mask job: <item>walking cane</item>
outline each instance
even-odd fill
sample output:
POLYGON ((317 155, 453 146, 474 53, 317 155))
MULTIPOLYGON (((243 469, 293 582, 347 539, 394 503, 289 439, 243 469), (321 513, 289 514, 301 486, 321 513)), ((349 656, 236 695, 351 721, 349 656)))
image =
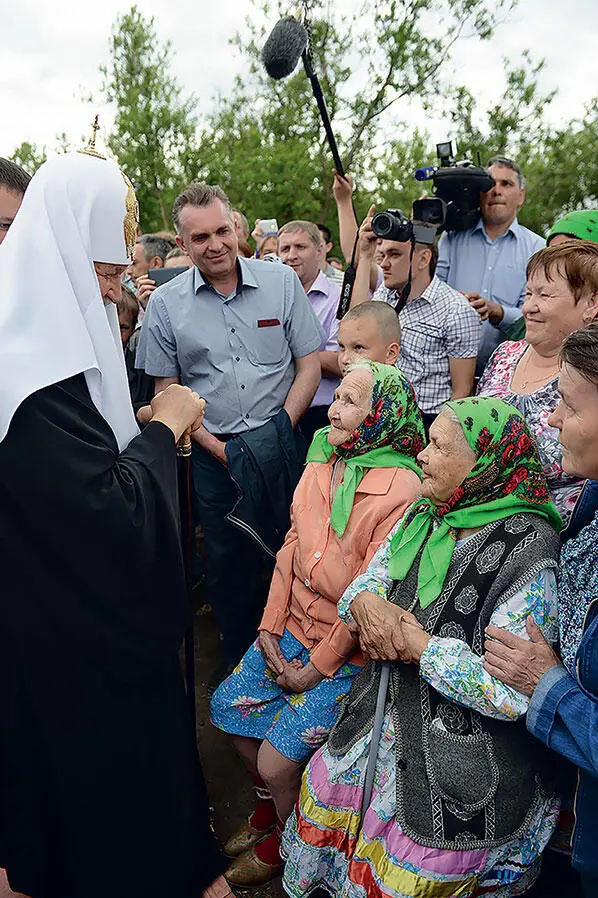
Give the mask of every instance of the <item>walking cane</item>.
MULTIPOLYGON (((181 460, 179 466, 179 489, 181 516, 181 526, 186 580, 189 603, 191 607, 191 591, 193 583, 193 561, 194 557, 193 544, 194 533, 191 497, 191 464, 192 444, 190 436, 187 432, 177 443, 177 454, 181 460)), ((185 674, 186 694, 193 720, 194 732, 196 732, 195 652, 194 633, 194 616, 184 638, 185 674)))
POLYGON ((377 696, 375 715, 369 752, 361 807, 361 813, 359 831, 362 829, 365 815, 370 803, 373 787, 379 745, 385 713, 386 699, 389 682, 391 662, 384 660, 381 664, 381 673, 377 696))

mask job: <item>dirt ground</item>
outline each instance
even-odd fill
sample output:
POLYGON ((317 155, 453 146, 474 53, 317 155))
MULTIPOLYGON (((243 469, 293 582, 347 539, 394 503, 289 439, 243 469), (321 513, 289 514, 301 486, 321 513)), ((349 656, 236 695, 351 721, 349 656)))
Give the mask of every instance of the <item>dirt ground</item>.
MULTIPOLYGON (((245 771, 228 738, 210 724, 209 717, 209 702, 207 696, 207 681, 219 662, 219 640, 217 628, 210 613, 200 609, 195 617, 196 693, 198 743, 211 804, 213 811, 213 824, 219 843, 223 844, 243 822, 252 811, 254 795, 250 777, 245 771)), ((284 895, 280 877, 270 884, 249 890, 234 889, 237 895, 250 895, 254 898, 277 898, 284 895)))

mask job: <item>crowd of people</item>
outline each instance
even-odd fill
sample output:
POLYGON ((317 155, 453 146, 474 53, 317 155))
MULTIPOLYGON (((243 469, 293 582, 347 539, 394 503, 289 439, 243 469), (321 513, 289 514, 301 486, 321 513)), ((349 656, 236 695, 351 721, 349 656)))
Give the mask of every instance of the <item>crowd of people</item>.
POLYGON ((514 161, 497 155, 487 163, 495 185, 480 197, 479 221, 468 230, 441 234, 419 222, 413 240, 379 239, 372 206, 359 227, 354 218, 352 177, 333 174, 342 261, 324 223, 257 219, 254 230, 220 187, 195 182, 181 191, 172 208, 173 232, 140 233, 134 188, 116 165, 93 149, 46 161, 32 179, 15 164, 0 158, 0 366, 0 531, 5 549, 0 661, 0 860, 8 892, 35 898, 222 898, 280 876, 290 898, 322 892, 334 898, 439 898, 598 895, 595 810, 598 785, 598 211, 567 212, 543 238, 517 222, 526 195, 523 173, 514 161), (197 578, 221 632, 221 661, 208 683, 212 724, 231 740, 255 787, 255 810, 221 847, 215 839, 177 652, 191 615, 188 591, 197 578), (183 565, 177 455, 191 443, 192 518, 203 548, 192 573, 183 565), (349 308, 339 320, 343 269, 355 254, 356 272, 349 308))

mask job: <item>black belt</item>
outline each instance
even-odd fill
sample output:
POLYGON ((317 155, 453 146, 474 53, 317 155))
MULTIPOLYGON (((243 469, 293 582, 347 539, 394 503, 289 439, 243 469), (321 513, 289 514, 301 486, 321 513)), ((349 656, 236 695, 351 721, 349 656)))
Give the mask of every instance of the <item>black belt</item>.
POLYGON ((228 440, 233 439, 240 435, 235 433, 231 433, 229 434, 212 434, 215 438, 222 442, 227 442, 228 440))

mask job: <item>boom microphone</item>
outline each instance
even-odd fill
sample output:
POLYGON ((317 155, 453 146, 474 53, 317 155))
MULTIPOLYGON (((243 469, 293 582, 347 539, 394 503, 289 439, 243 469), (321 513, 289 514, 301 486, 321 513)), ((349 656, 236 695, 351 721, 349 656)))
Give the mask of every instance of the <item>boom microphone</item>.
POLYGON ((292 74, 308 44, 308 36, 305 26, 290 15, 282 19, 275 25, 263 48, 261 56, 264 67, 268 75, 275 80, 280 80, 292 74))

